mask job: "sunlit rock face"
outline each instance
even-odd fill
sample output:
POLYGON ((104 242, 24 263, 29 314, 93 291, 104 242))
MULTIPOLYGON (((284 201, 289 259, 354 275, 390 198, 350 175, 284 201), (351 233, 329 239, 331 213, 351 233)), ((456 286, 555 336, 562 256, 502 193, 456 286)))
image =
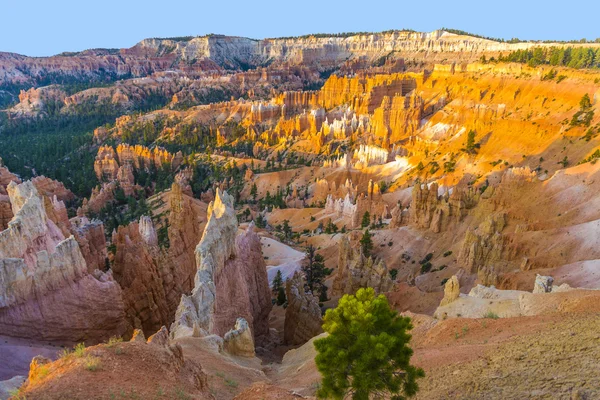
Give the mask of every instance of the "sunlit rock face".
POLYGON ((0 329, 6 335, 40 339, 73 341, 84 340, 100 340, 114 334, 122 334, 124 330, 124 308, 120 288, 110 274, 96 270, 90 273, 84 256, 75 237, 71 235, 67 237, 48 215, 44 206, 44 200, 32 182, 28 181, 22 184, 10 183, 7 189, 14 215, 7 229, 0 233, 0 314, 0 329))
POLYGON ((193 335, 194 330, 203 334, 215 333, 222 336, 235 324, 238 317, 245 318, 255 336, 266 334, 268 330, 268 315, 272 307, 265 264, 262 255, 260 240, 254 231, 252 223, 245 231, 238 232, 238 224, 233 205, 233 198, 225 192, 218 190, 215 199, 208 207, 208 221, 201 240, 196 249, 196 261, 198 269, 196 274, 194 288, 190 296, 183 295, 171 330, 174 337, 193 335))

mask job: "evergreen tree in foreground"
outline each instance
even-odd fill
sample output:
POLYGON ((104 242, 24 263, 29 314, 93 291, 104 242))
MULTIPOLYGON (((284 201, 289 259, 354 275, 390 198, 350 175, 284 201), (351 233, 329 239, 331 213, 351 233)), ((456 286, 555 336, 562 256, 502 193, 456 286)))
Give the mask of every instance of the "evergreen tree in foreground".
POLYGON ((318 397, 339 400, 346 398, 357 400, 368 400, 372 395, 398 400, 415 395, 418 389, 417 378, 424 377, 424 371, 411 365, 410 361, 413 351, 408 345, 412 336, 407 333, 412 327, 410 318, 400 316, 390 308, 387 299, 384 295, 375 296, 374 288, 358 289, 356 295, 344 295, 340 300, 337 308, 326 310, 323 328, 329 335, 314 342, 317 351, 316 364, 323 378, 321 386, 317 393, 318 397))

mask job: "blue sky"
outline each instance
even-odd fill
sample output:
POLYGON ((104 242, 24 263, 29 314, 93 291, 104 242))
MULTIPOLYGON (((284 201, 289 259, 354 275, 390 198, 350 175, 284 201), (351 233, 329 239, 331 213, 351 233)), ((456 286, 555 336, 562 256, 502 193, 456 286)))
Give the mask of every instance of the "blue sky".
POLYGON ((493 37, 532 39, 554 39, 565 40, 600 37, 600 1, 589 0, 566 2, 547 1, 509 0, 496 1, 370 0, 355 1, 309 0, 258 0, 248 1, 226 0, 169 0, 165 1, 113 0, 88 1, 84 0, 0 0, 0 50, 35 56, 43 56, 98 47, 130 47, 143 38, 194 35, 217 33, 257 38, 354 31, 377 31, 406 28, 422 31, 430 31, 444 26, 493 37))

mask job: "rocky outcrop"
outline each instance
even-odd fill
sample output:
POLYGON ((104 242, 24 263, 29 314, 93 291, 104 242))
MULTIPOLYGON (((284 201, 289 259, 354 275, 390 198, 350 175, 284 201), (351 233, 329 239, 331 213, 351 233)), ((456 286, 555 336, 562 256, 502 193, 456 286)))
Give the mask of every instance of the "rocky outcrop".
POLYGON ((439 306, 444 306, 449 304, 458 299, 460 295, 460 287, 458 279, 456 275, 454 275, 445 283, 444 290, 444 296, 439 306))
POLYGON ((354 294, 358 289, 368 287, 374 288, 377 293, 383 293, 391 290, 393 283, 387 267, 383 260, 376 260, 371 257, 365 257, 357 246, 352 246, 347 235, 340 239, 338 254, 338 270, 333 282, 332 291, 332 295, 354 294))
MULTIPOLYGON (((248 38, 214 35, 176 39, 146 39, 127 49, 121 49, 117 52, 105 49, 96 49, 70 54, 63 54, 50 57, 30 57, 9 53, 0 53, 0 84, 21 83, 34 84, 44 82, 43 78, 52 77, 73 80, 105 80, 107 75, 121 78, 129 76, 142 77, 158 71, 186 70, 190 72, 211 71, 227 68, 256 67, 269 61, 276 64, 298 67, 302 65, 330 69, 342 66, 349 60, 372 62, 386 55, 400 54, 412 60, 434 62, 452 60, 465 62, 478 60, 482 53, 497 56, 501 52, 507 53, 513 50, 530 48, 536 46, 567 46, 560 43, 541 44, 537 42, 511 43, 494 41, 437 30, 432 32, 393 31, 382 33, 374 33, 317 37, 308 35, 294 38, 277 38, 258 40, 248 38)), ((260 77, 268 78, 267 74, 251 71, 260 77)))
POLYGON ((305 291, 305 281, 302 275, 298 272, 291 278, 286 281, 286 289, 287 305, 285 313, 284 330, 284 343, 291 345, 298 345, 306 342, 322 332, 322 316, 317 297, 311 293, 305 291))
POLYGON ((451 194, 445 193, 441 198, 438 194, 439 190, 439 185, 435 182, 428 186, 417 183, 413 188, 410 209, 410 221, 412 225, 438 233, 447 230, 449 225, 460 222, 466 214, 467 209, 471 207, 475 201, 474 195, 471 191, 467 191, 457 187, 453 189, 451 194))
POLYGON ((181 288, 181 292, 175 297, 168 300, 177 306, 181 298, 181 293, 190 293, 194 286, 194 279, 197 269, 195 257, 195 249, 202 237, 204 224, 206 223, 206 204, 200 202, 185 194, 180 183, 174 182, 169 193, 169 206, 170 210, 168 220, 169 258, 177 273, 173 274, 174 282, 174 286, 181 288))
POLYGON ((246 320, 242 318, 238 318, 234 328, 226 333, 223 338, 224 342, 224 350, 233 355, 245 357, 255 357, 255 352, 254 339, 249 326, 246 320))
POLYGON ((91 213, 98 213, 109 202, 114 199, 114 193, 117 186, 117 181, 111 181, 113 182, 104 183, 92 189, 92 193, 89 199, 85 198, 83 200, 82 205, 77 211, 77 216, 85 216, 91 213))
POLYGON ((90 220, 85 217, 75 217, 70 220, 71 228, 70 230, 78 243, 83 256, 86 262, 88 270, 91 273, 96 270, 107 270, 107 249, 104 226, 102 222, 98 220, 90 220))
POLYGON ((44 201, 31 181, 17 185, 13 182, 7 187, 14 216, 6 230, 0 233, 0 329, 5 335, 50 340, 78 341, 83 340, 97 341, 114 334, 121 335, 124 331, 124 309, 120 289, 110 273, 104 273, 97 270, 90 274, 81 250, 74 236, 67 237, 46 213, 44 201))
POLYGON ((393 229, 407 224, 409 219, 409 214, 408 210, 403 207, 401 202, 398 202, 396 206, 390 212, 391 216, 390 220, 389 227, 393 229))
POLYGON ((554 279, 550 276, 544 276, 537 274, 536 277, 534 284, 533 293, 545 293, 552 292, 554 279))
POLYGON ((39 176, 32 179, 32 182, 36 188, 39 194, 43 195, 47 197, 52 198, 56 197, 57 200, 65 202, 73 200, 75 196, 70 190, 65 187, 63 183, 57 181, 43 176, 39 176))
POLYGON ((123 290, 123 299, 125 304, 128 323, 133 328, 140 329, 149 334, 158 330, 163 325, 168 324, 173 315, 169 309, 166 297, 163 273, 160 265, 161 259, 155 231, 148 217, 141 217, 140 221, 132 223, 126 226, 119 226, 117 232, 113 234, 112 242, 116 249, 112 265, 113 276, 123 290))
POLYGON ((480 281, 485 284, 491 285, 496 283, 497 278, 495 264, 502 260, 502 254, 505 248, 505 239, 501 232, 504 228, 506 224, 506 213, 499 212, 488 216, 475 230, 468 230, 465 235, 457 261, 463 268, 472 273, 478 273, 480 281))
MULTIPOLYGON (((519 303, 519 297, 524 292, 513 290, 498 290, 493 286, 489 287, 481 285, 477 285, 465 296, 460 296, 449 302, 444 302, 446 299, 446 292, 443 302, 434 313, 434 317, 440 319, 460 317, 467 318, 483 318, 487 316, 498 318, 515 317, 521 315, 521 309, 519 303)), ((447 282, 451 284, 447 288, 452 290, 455 294, 455 288, 454 283, 447 282)), ((455 297, 452 294, 449 298, 455 297)))
POLYGON ((270 291, 259 237, 254 232, 252 223, 245 231, 238 233, 238 225, 233 203, 233 198, 225 192, 218 190, 215 199, 208 207, 208 220, 201 241, 195 249, 197 269, 193 291, 189 296, 183 295, 171 329, 173 337, 192 336, 194 329, 204 335, 213 333, 223 336, 234 324, 239 317, 245 318, 255 336, 268 333, 268 316, 272 307, 270 291))
POLYGON ((8 228, 8 223, 13 217, 12 209, 10 203, 8 195, 0 195, 0 231, 4 230, 8 228))
POLYGON ((181 165, 183 158, 182 153, 172 154, 163 148, 157 147, 151 148, 140 145, 119 144, 115 149, 111 146, 100 146, 94 164, 94 170, 98 179, 102 182, 110 182, 117 181, 127 196, 132 195, 141 187, 135 186, 134 175, 134 170, 147 170, 151 168, 162 169, 165 165, 174 170, 181 165))

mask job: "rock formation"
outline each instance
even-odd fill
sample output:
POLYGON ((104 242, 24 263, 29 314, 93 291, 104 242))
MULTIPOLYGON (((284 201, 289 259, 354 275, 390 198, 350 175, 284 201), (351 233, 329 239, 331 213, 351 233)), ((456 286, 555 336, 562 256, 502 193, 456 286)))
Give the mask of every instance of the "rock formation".
POLYGON ((396 206, 390 211, 391 217, 389 225, 390 228, 397 228, 407 224, 409 219, 409 214, 408 210, 404 209, 401 202, 398 202, 396 206))
POLYGON ((57 200, 66 202, 74 199, 75 195, 69 190, 65 187, 63 183, 57 181, 43 176, 38 176, 34 178, 33 177, 32 182, 36 188, 39 194, 43 195, 50 198, 56 197, 57 200))
POLYGON ((412 225, 438 233, 447 229, 450 223, 456 223, 460 222, 466 213, 466 209, 473 201, 471 193, 462 190, 456 186, 450 195, 446 194, 440 198, 438 194, 440 186, 436 183, 432 183, 429 187, 418 183, 413 188, 410 209, 410 220, 412 225))
POLYGON ((533 290, 533 293, 545 293, 552 292, 554 279, 550 276, 544 276, 537 274, 536 277, 533 290))
POLYGON ((151 220, 147 217, 141 217, 140 221, 132 223, 126 226, 119 226, 117 232, 113 234, 112 242, 116 249, 112 265, 113 276, 122 288, 128 323, 133 328, 141 329, 148 334, 156 331, 163 325, 168 324, 174 313, 169 308, 165 291, 165 278, 164 273, 167 269, 163 267, 155 231, 151 220))
POLYGON ((311 293, 305 291, 305 281, 302 275, 298 272, 291 278, 286 281, 286 289, 287 305, 285 313, 284 332, 284 343, 291 345, 298 345, 306 342, 322 332, 322 321, 321 310, 318 303, 318 299, 311 293))
POLYGON ((102 222, 97 220, 89 220, 85 217, 75 217, 70 220, 71 228, 70 230, 78 243, 90 273, 96 270, 106 270, 107 249, 104 226, 102 222))
POLYGON ((368 287, 374 288, 377 293, 382 293, 391 290, 393 283, 388 269, 383 260, 376 260, 372 257, 365 257, 359 248, 351 246, 349 238, 346 235, 340 239, 338 254, 338 269, 333 283, 332 290, 332 295, 354 294, 358 289, 368 287))
POLYGON ((459 264, 468 271, 472 273, 478 273, 481 281, 485 284, 495 284, 495 276, 493 272, 495 264, 502 260, 502 254, 505 247, 505 238, 501 233, 505 226, 506 222, 506 213, 499 212, 488 216, 479 226, 476 230, 468 230, 462 244, 458 259, 459 264))
POLYGON ((214 333, 223 336, 240 316, 245 319, 256 337, 268 333, 268 316, 272 306, 269 286, 259 238, 254 231, 252 223, 245 231, 238 233, 238 225, 233 203, 233 198, 225 192, 218 190, 215 199, 208 207, 208 220, 202 238, 195 250, 197 269, 193 292, 189 296, 183 295, 171 329, 173 337, 192 336, 194 329, 205 335, 214 333))
POLYGON ((175 286, 181 288, 181 292, 174 298, 168 300, 177 306, 181 298, 181 293, 190 293, 194 286, 194 277, 197 270, 195 256, 195 249, 202 237, 203 231, 203 227, 206 222, 206 205, 185 194, 180 183, 174 182, 169 193, 169 210, 168 224, 169 252, 169 258, 178 272, 173 274, 175 281, 175 286))
POLYGON ((458 279, 456 275, 454 275, 444 284, 444 296, 439 306, 444 306, 451 303, 460 297, 460 288, 458 279))
POLYGON ((254 339, 247 321, 243 318, 238 318, 234 328, 226 333, 223 338, 224 340, 224 348, 229 354, 246 357, 255 357, 255 352, 254 339))
POLYGON ((31 181, 20 184, 12 183, 7 187, 14 216, 6 230, 0 233, 0 321, 0 330, 7 335, 40 339, 73 341, 88 340, 101 340, 111 335, 124 333, 124 309, 120 287, 113 281, 111 273, 104 273, 98 270, 90 274, 81 250, 74 236, 67 237, 47 215, 43 200, 31 181))

